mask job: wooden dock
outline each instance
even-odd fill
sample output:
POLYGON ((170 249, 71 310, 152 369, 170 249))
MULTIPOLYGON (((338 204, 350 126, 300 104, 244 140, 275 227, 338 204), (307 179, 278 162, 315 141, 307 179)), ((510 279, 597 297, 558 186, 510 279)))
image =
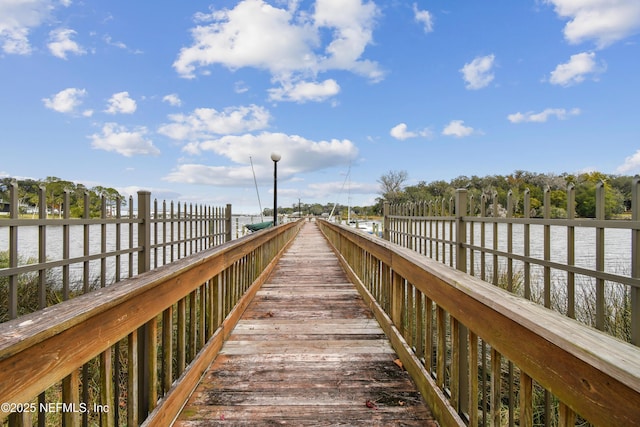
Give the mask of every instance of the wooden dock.
POLYGON ((341 267, 335 255, 314 223, 307 223, 278 264, 271 277, 261 288, 184 408, 175 426, 229 425, 284 425, 307 426, 357 425, 378 426, 437 426, 430 411, 408 375, 403 369, 382 330, 341 267))

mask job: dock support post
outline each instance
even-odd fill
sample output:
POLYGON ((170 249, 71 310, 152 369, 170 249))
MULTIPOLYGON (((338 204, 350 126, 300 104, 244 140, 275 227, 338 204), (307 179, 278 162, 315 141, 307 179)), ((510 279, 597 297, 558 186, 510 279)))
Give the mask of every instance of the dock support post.
MULTIPOLYGON (((459 393, 458 399, 459 405, 457 409, 459 414, 465 413, 469 414, 473 412, 469 409, 469 387, 470 369, 477 369, 469 366, 469 345, 473 345, 469 341, 469 332, 466 326, 460 324, 458 330, 459 360, 458 358, 459 379, 459 383, 458 387, 459 393)), ((457 189, 455 196, 455 245, 456 269, 463 272, 467 273, 467 262, 466 249, 464 246, 467 242, 467 236, 466 223, 463 218, 467 213, 467 189, 457 189)))
MULTIPOLYGON (((631 307, 631 343, 640 347, 640 290, 636 287, 632 287, 630 291, 631 307)), ((640 278, 640 230, 632 230, 632 277, 636 278, 640 278)), ((633 180, 632 185, 632 221, 640 221, 640 177, 636 176, 633 180)))
MULTIPOLYGON (((150 350, 148 345, 149 341, 150 328, 148 323, 138 329, 138 407, 138 420, 144 420, 149 412, 150 389, 149 366, 149 358, 150 350)), ((150 262, 151 246, 150 241, 151 231, 151 193, 148 191, 138 191, 138 218, 140 221, 138 225, 138 245, 141 249, 138 253, 138 275, 150 270, 150 262)))
POLYGON ((383 207, 383 239, 387 241, 391 240, 390 239, 390 234, 389 230, 390 226, 389 209, 389 204, 388 202, 384 202, 383 207))

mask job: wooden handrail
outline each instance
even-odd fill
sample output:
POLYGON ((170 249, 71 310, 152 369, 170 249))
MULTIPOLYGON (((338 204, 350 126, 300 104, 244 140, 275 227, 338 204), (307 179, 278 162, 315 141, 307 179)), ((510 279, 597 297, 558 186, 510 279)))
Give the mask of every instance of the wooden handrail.
MULTIPOLYGON (((412 251, 339 225, 321 221, 321 227, 343 259, 371 302, 376 303, 370 289, 383 280, 367 269, 368 278, 358 272, 362 264, 374 260, 385 266, 409 286, 414 288, 429 301, 433 301, 439 310, 445 310, 458 323, 468 328, 471 336, 476 335, 495 351, 515 364, 526 376, 554 394, 562 403, 595 425, 638 425, 640 421, 640 349, 522 298, 412 251)), ((449 391, 432 381, 430 367, 426 367, 407 342, 414 338, 409 334, 401 334, 406 325, 396 324, 388 325, 386 332, 398 335, 398 339, 392 341, 400 355, 410 355, 412 360, 403 360, 409 372, 421 378, 413 378, 428 390, 429 396, 425 396, 428 402, 445 398, 449 391)), ((441 412, 468 414, 478 413, 476 408, 455 407, 460 396, 452 396, 441 408, 441 412)), ((407 295, 411 290, 391 292, 385 298, 403 298, 404 301, 392 301, 390 305, 410 311, 406 306, 407 295)), ((384 313, 379 309, 376 316, 389 322, 411 314, 384 313)), ((459 384, 451 384, 451 390, 456 390, 459 384)), ((520 409, 529 416, 528 408, 520 409)), ((521 425, 528 425, 526 420, 521 419, 521 425)))
MULTIPOLYGON (((252 287, 258 287, 279 256, 298 231, 302 222, 286 224, 244 237, 182 259, 151 271, 0 325, 0 401, 14 404, 29 402, 37 395, 74 372, 80 367, 144 325, 155 319, 165 311, 238 262, 246 272, 240 279, 251 281, 245 285, 222 292, 225 301, 208 301, 217 306, 223 305, 235 294, 245 293, 252 287), (252 264, 246 261, 246 256, 261 257, 262 271, 254 272, 256 261, 252 264), (257 254, 256 251, 270 244, 272 254, 257 254)), ((0 421, 8 416, 3 406, 0 416, 0 421)), ((230 328, 229 324, 219 323, 215 328, 230 328)))

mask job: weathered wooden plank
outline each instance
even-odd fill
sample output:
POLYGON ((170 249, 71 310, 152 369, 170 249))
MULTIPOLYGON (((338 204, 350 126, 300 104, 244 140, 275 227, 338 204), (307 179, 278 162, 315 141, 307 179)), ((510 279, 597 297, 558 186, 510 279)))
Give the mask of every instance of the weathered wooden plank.
POLYGON ((239 390, 247 389, 253 384, 259 384, 263 387, 278 386, 279 383, 296 384, 308 381, 314 381, 314 386, 328 384, 334 387, 350 387, 354 385, 361 388, 364 383, 367 387, 387 384, 387 382, 397 382, 399 387, 414 387, 406 381, 406 371, 401 370, 393 363, 387 359, 380 361, 364 361, 358 362, 357 369, 353 369, 353 364, 341 362, 325 362, 319 361, 307 362, 303 361, 293 362, 275 362, 259 364, 247 361, 241 362, 234 360, 233 364, 219 364, 207 372, 205 381, 214 383, 222 388, 233 385, 239 390))
POLYGON ((384 333, 314 224, 307 224, 289 249, 280 260, 271 277, 258 292, 191 397, 175 425, 180 426, 214 425, 226 422, 235 425, 270 425, 283 423, 300 426, 345 425, 438 425, 406 371, 395 363, 396 356, 384 333))
POLYGON ((226 407, 220 407, 212 406, 204 408, 198 407, 188 407, 184 409, 193 417, 188 421, 180 423, 186 427, 217 425, 227 425, 231 423, 235 426, 274 425, 317 426, 354 425, 378 425, 383 426, 390 425, 415 426, 428 427, 437 425, 433 420, 425 420, 425 413, 404 407, 369 409, 363 412, 360 408, 334 406, 326 407, 318 406, 308 407, 279 405, 281 406, 250 406, 238 407, 233 411, 228 411, 226 407), (257 424, 256 420, 260 420, 261 424, 257 424))
POLYGON ((392 352, 391 347, 387 340, 307 340, 303 341, 285 340, 252 341, 246 340, 242 340, 228 341, 225 346, 221 351, 221 354, 270 354, 275 352, 287 354, 309 354, 324 355, 336 353, 357 355, 364 353, 368 354, 377 352, 387 354, 392 352))

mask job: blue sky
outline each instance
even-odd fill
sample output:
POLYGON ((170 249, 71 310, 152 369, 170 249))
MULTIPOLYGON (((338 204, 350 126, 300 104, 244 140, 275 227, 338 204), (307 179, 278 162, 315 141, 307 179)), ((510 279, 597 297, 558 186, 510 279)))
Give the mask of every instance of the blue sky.
POLYGON ((48 0, 0 0, 0 176, 41 179, 51 175, 91 186, 113 187, 125 195, 148 189, 158 199, 214 204, 233 203, 235 213, 259 212, 254 173, 263 207, 272 207, 273 151, 283 156, 278 165, 278 202, 282 206, 304 203, 372 204, 379 195, 379 177, 391 170, 406 170, 409 184, 476 175, 508 174, 516 170, 546 173, 591 171, 630 175, 640 173, 640 2, 636 0, 527 0, 461 1, 271 0, 159 2, 48 0))

